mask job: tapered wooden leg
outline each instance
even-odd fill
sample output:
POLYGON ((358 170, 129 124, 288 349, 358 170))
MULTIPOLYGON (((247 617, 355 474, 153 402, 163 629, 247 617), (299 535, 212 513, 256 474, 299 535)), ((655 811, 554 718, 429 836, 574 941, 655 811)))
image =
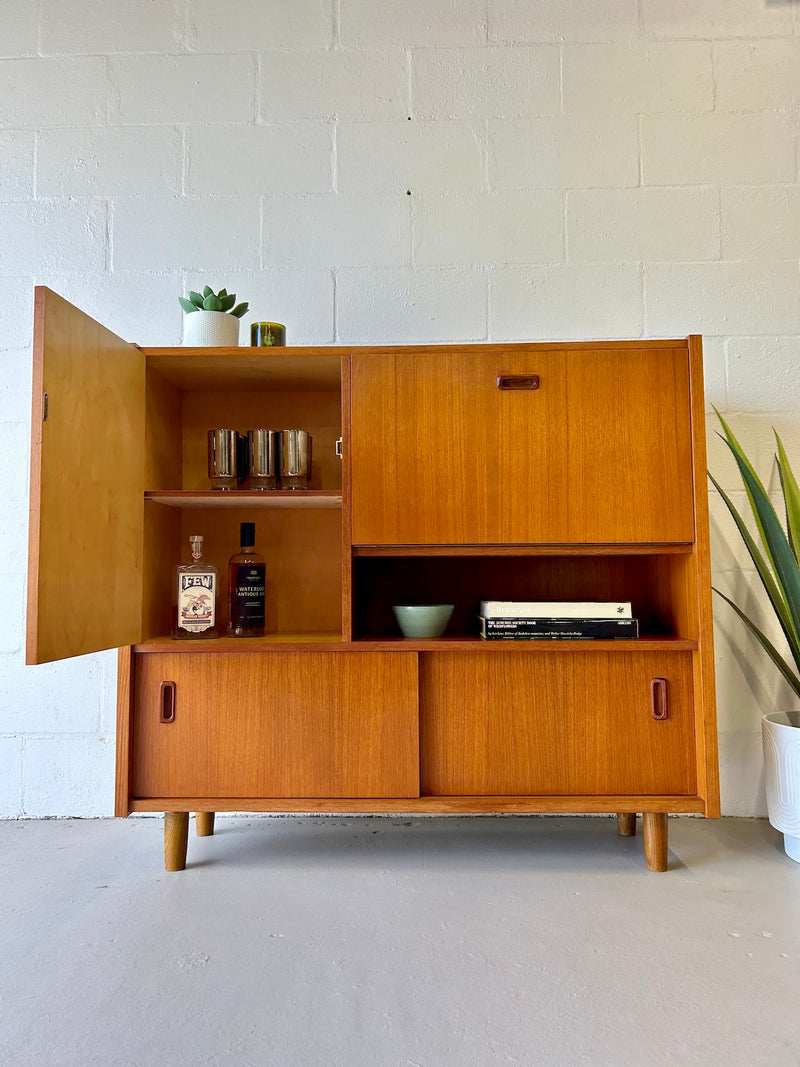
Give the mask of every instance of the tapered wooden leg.
POLYGON ((214 832, 215 812, 196 812, 196 835, 200 837, 212 836, 214 832))
POLYGON ((630 812, 617 813, 617 831, 619 836, 635 836, 636 832, 636 813, 630 812))
POLYGON ((170 871, 185 870, 188 839, 189 812, 165 812, 164 823, 164 842, 165 870, 170 871))
POLYGON ((645 812, 643 816, 643 825, 645 852, 648 869, 660 872, 666 871, 668 867, 667 857, 668 845, 667 817, 666 813, 645 812))

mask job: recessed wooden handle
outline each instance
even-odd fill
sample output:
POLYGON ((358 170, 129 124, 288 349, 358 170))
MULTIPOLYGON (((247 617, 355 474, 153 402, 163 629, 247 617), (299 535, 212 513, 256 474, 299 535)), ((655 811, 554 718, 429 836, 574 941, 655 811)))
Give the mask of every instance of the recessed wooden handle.
POLYGON ((175 705, 176 685, 174 681, 162 681, 160 688, 160 723, 169 724, 173 723, 175 719, 175 705))
POLYGON ((497 385, 500 390, 534 390, 539 388, 539 375, 499 375, 497 378, 497 385))
POLYGON ((665 678, 654 678, 651 683, 651 701, 653 718, 657 720, 664 720, 668 718, 667 681, 665 678))

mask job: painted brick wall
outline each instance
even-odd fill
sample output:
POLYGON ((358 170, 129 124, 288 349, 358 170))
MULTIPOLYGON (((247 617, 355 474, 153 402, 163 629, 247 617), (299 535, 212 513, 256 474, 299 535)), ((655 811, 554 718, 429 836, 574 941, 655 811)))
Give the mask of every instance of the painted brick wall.
MULTIPOLYGON (((800 465, 800 187, 797 174, 800 113, 800 6, 775 0, 346 0, 240 0, 230 9, 215 0, 74 0, 0 1, 0 510, 0 578, 5 594, 0 623, 0 814, 30 816, 107 814, 112 810, 115 657, 109 653, 54 666, 23 667, 32 285, 48 284, 123 336, 147 344, 180 343, 179 293, 204 282, 235 288, 257 316, 283 320, 297 344, 612 338, 705 334, 708 401, 726 410, 772 486, 770 425, 778 426, 800 465)), ((763 813, 758 711, 792 701, 741 626, 721 605, 716 629, 724 811, 737 814, 763 813)), ((714 579, 755 609, 757 582, 716 499, 712 499, 714 579)), ((709 463, 727 485, 736 484, 731 463, 712 436, 709 463)))

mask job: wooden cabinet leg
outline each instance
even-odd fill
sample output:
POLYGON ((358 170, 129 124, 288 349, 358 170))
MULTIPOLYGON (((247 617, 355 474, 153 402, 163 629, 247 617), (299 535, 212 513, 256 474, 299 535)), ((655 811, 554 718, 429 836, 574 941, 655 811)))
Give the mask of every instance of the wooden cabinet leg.
POLYGON ((196 835, 200 837, 212 836, 214 832, 215 812, 196 812, 196 835))
POLYGON ((167 871, 185 870, 188 838, 189 812, 165 812, 164 821, 164 845, 165 867, 167 871))
POLYGON ((643 812, 643 829, 646 860, 648 869, 660 872, 666 871, 668 867, 667 857, 668 845, 667 813, 643 812))
POLYGON ((617 831, 619 836, 635 836, 636 832, 636 813, 630 812, 621 812, 617 814, 617 831))

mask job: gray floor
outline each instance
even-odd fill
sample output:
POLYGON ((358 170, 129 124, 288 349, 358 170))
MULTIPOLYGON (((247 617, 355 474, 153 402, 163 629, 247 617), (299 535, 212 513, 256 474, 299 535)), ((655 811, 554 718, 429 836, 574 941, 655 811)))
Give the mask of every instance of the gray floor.
POLYGON ((800 1064, 800 866, 782 855, 779 835, 763 821, 670 819, 670 872, 653 874, 645 869, 641 839, 619 839, 610 819, 241 818, 218 819, 214 838, 190 838, 188 870, 168 876, 161 867, 161 820, 0 822, 0 1062, 6 1067, 85 1067, 92 1064, 158 1067, 177 1065, 404 1067, 493 1067, 497 1065, 794 1065, 800 1064))

